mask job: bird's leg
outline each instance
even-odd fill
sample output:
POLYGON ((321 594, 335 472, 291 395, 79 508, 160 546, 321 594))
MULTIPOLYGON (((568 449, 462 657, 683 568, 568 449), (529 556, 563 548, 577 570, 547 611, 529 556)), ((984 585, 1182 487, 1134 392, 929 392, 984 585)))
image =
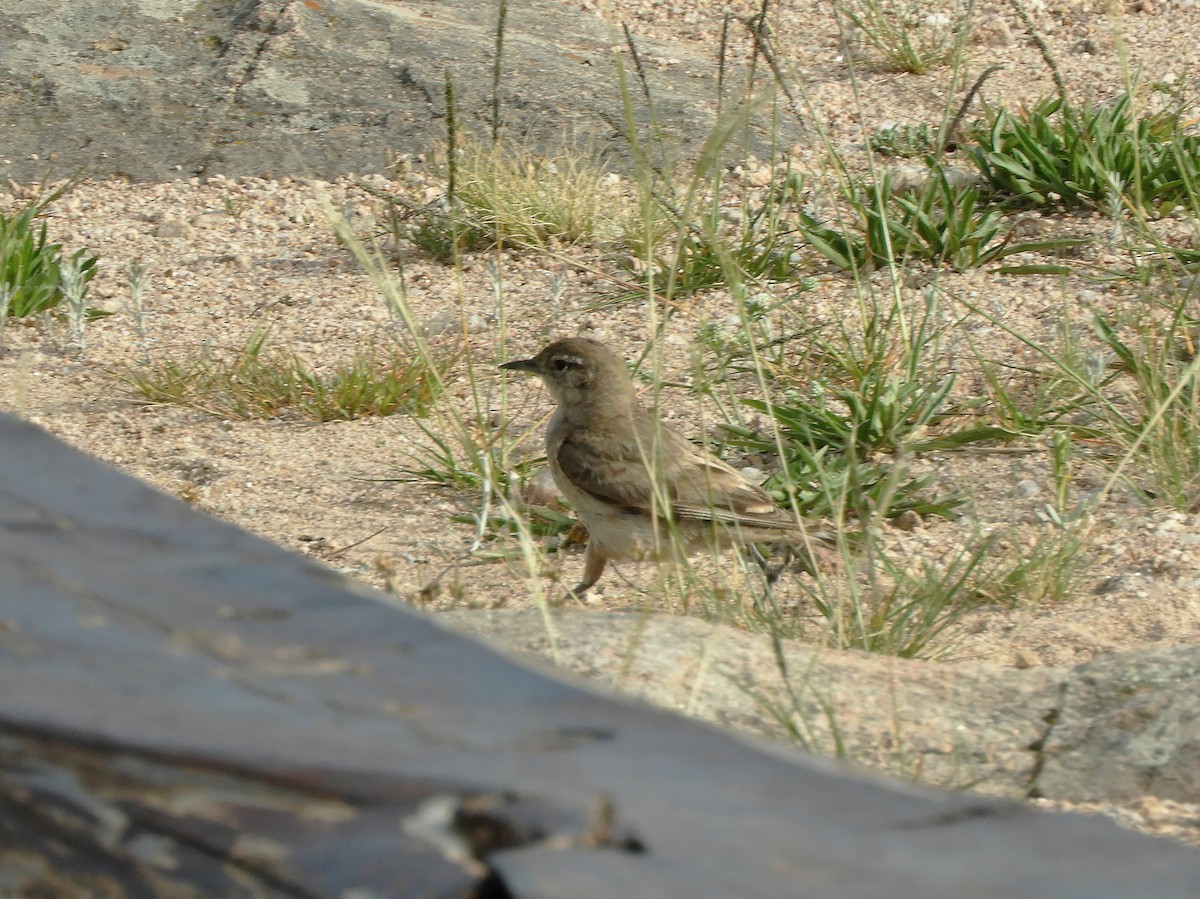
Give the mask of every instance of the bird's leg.
POLYGON ((583 577, 581 581, 572 591, 577 597, 581 596, 597 582, 601 576, 609 559, 608 555, 596 548, 593 540, 589 540, 585 553, 583 577))
POLYGON ((754 543, 748 545, 752 557, 763 571, 765 580, 765 592, 761 599, 756 600, 756 607, 760 610, 774 607, 774 586, 786 568, 792 556, 791 547, 785 547, 785 558, 781 565, 773 568, 754 543))
POLYGON ((785 556, 784 561, 780 566, 773 568, 754 543, 749 545, 749 549, 753 559, 763 571, 766 581, 768 592, 772 589, 787 566, 791 558, 791 547, 785 547, 785 556))

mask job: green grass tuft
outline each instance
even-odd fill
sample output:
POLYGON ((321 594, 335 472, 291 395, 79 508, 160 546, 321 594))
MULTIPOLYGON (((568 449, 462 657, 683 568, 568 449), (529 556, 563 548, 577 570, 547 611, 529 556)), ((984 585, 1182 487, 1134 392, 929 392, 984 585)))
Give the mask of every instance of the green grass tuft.
POLYGON ((345 420, 402 413, 420 416, 427 414, 439 397, 452 358, 438 359, 439 371, 433 372, 422 360, 379 349, 360 350, 348 361, 321 371, 305 362, 295 353, 267 348, 267 329, 256 329, 241 350, 227 356, 206 349, 183 358, 172 356, 126 369, 121 376, 150 403, 183 404, 224 418, 243 419, 274 418, 289 412, 320 421, 345 420))

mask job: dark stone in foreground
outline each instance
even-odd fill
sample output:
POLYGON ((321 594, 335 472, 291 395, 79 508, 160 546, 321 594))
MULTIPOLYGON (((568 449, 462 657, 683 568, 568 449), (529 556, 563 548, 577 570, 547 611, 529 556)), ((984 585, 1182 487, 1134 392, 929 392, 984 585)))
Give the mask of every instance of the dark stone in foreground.
POLYGON ((185 886, 207 896, 487 896, 487 869, 516 897, 916 897, 1195 897, 1200 857, 1183 847, 1125 832, 1104 821, 1050 814, 964 795, 915 790, 856 777, 782 748, 751 745, 713 727, 598 694, 524 668, 413 613, 377 603, 306 560, 195 511, 58 443, 30 425, 0 415, 0 883, 59 896, 161 896, 185 886))

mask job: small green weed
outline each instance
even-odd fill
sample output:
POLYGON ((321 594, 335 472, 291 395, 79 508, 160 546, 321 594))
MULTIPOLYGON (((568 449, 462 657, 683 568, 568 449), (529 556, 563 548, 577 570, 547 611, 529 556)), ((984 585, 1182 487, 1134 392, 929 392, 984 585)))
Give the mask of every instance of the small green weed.
POLYGON ((1100 339, 1115 359, 1114 366, 1128 387, 1120 404, 1109 401, 1102 406, 1104 419, 1118 443, 1125 450, 1127 461, 1136 459, 1134 483, 1147 498, 1180 510, 1195 511, 1200 505, 1200 356, 1180 357, 1179 348, 1184 345, 1186 335, 1180 334, 1183 321, 1179 316, 1164 324, 1146 318, 1136 324, 1130 337, 1123 336, 1098 314, 1093 321, 1100 339))
POLYGON ((151 278, 150 270, 138 259, 132 259, 125 269, 129 299, 123 303, 125 312, 131 317, 132 325, 140 340, 144 354, 148 351, 148 324, 152 313, 145 307, 145 294, 150 284, 151 278))
POLYGON ((1086 568, 1086 529, 1078 524, 1063 528, 1051 526, 1030 541, 1027 529, 984 537, 952 550, 937 559, 918 558, 884 549, 869 540, 864 543, 866 556, 858 566, 859 575, 843 583, 818 583, 808 589, 815 607, 829 624, 828 640, 837 648, 851 648, 908 658, 937 658, 953 651, 954 641, 946 637, 965 613, 984 607, 1061 601, 1069 598, 1086 568))
POLYGON ((493 234, 495 239, 527 246, 544 246, 550 241, 573 243, 586 239, 603 241, 617 233, 609 228, 622 214, 623 199, 604 167, 593 162, 593 154, 567 147, 548 157, 502 144, 487 146, 478 142, 467 142, 458 160, 457 199, 486 233, 493 234))
POLYGON ((397 467, 401 479, 471 491, 486 489, 506 496, 516 492, 545 461, 533 459, 514 464, 509 457, 511 448, 503 430, 491 429, 485 432, 481 427, 467 440, 445 438, 428 426, 419 425, 426 439, 425 443, 405 450, 406 463, 397 467))
POLYGON ((696 334, 697 347, 693 355, 694 391, 712 396, 719 403, 723 402, 713 389, 726 384, 732 374, 759 374, 768 382, 786 379, 785 383, 791 384, 802 366, 796 359, 794 349, 805 341, 806 337, 783 333, 782 328, 806 302, 805 294, 815 288, 814 280, 790 280, 785 285, 791 291, 780 298, 766 291, 756 292, 744 297, 738 305, 738 322, 709 320, 698 328, 696 334))
POLYGON ((396 205, 391 206, 392 231, 398 245, 402 239, 407 238, 420 250, 439 262, 450 263, 459 255, 483 249, 492 244, 492 239, 485 233, 480 224, 459 213, 452 211, 444 204, 434 204, 429 206, 406 208, 396 205))
POLYGON ((909 658, 933 658, 947 651, 948 647, 936 641, 966 612, 980 604, 971 587, 982 578, 992 546, 991 541, 985 540, 948 552, 942 560, 899 558, 877 551, 867 572, 865 584, 850 583, 853 601, 831 605, 823 598, 817 600, 818 607, 833 627, 833 635, 837 646, 909 658))
POLYGON ((956 495, 929 498, 923 494, 933 477, 906 478, 897 462, 886 464, 872 460, 881 452, 897 452, 905 447, 908 437, 921 431, 938 413, 953 380, 948 379, 940 385, 928 386, 891 381, 871 398, 861 398, 852 391, 840 391, 841 399, 854 398, 845 412, 836 411, 826 404, 799 400, 769 406, 761 400, 744 400, 746 406, 770 415, 779 430, 779 444, 774 436, 733 424, 723 425, 737 446, 753 452, 774 453, 782 443, 784 455, 781 468, 763 486, 780 502, 793 503, 801 514, 811 517, 834 517, 847 506, 861 519, 869 516, 892 517, 906 511, 949 518, 964 499, 956 495))
POLYGON ((1031 537, 1027 526, 1012 534, 1009 550, 987 568, 985 577, 980 578, 971 586, 976 603, 1004 606, 1062 602, 1072 598, 1081 576, 1086 572, 1086 529, 1081 524, 1067 527, 1050 526, 1040 530, 1031 537))
POLYGON ((949 63, 965 40, 970 18, 970 8, 954 10, 952 14, 930 12, 928 5, 914 0, 841 0, 835 5, 839 12, 851 21, 857 30, 857 35, 876 52, 880 69, 923 74, 936 67, 949 63))
POLYGON ((1040 435, 1053 430, 1092 440, 1103 439, 1102 431, 1092 424, 1099 398, 1118 374, 1109 367, 1110 356, 1100 348, 1087 348, 1082 345, 1070 321, 1068 311, 1063 309, 1056 344, 1047 352, 1052 364, 1028 367, 1015 364, 1009 359, 997 360, 986 358, 968 329, 963 332, 986 385, 985 397, 981 397, 995 426, 1013 439, 1040 435))
POLYGON ((799 398, 771 407, 759 400, 747 400, 746 405, 770 416, 788 439, 812 447, 858 447, 865 452, 895 453, 908 445, 931 424, 938 420, 954 381, 953 375, 932 383, 910 381, 901 377, 885 375, 875 369, 853 389, 836 389, 816 403, 799 398), (835 411, 834 405, 843 407, 846 411, 835 411))
MULTIPOLYGON (((482 509, 455 518, 476 528, 476 551, 500 536, 556 538, 569 532, 574 525, 574 519, 562 511, 517 501, 532 477, 545 465, 545 457, 514 460, 516 444, 503 428, 472 428, 469 434, 463 431, 450 438, 443 437, 434 427, 418 422, 425 440, 402 451, 406 460, 398 467, 398 480, 424 483, 483 496, 482 509)), ((511 557, 513 546, 505 545, 499 549, 497 557, 511 557)), ((550 539, 551 548, 557 548, 557 539, 550 539)))
MULTIPOLYGON (((743 192, 743 204, 733 225, 724 224, 722 207, 715 203, 702 212, 699 224, 693 225, 679 218, 679 210, 664 204, 659 212, 664 222, 674 222, 676 237, 638 258, 642 265, 640 280, 646 284, 652 283, 665 299, 684 296, 737 281, 779 281, 794 278, 799 259, 797 233, 788 220, 788 211, 803 192, 803 180, 797 175, 782 171, 765 191, 760 203, 751 205, 749 192, 743 192)), ((721 190, 719 176, 712 195, 719 196, 721 190)))
MULTIPOLYGON (((803 340, 811 363, 820 364, 822 374, 805 373, 789 387, 785 368, 776 382, 781 391, 775 400, 749 399, 741 401, 773 422, 767 434, 737 423, 723 426, 746 450, 781 455, 781 468, 766 485, 778 498, 795 504, 804 515, 840 518, 847 511, 862 520, 891 517, 908 510, 947 517, 963 500, 956 496, 926 498, 922 494, 933 478, 906 476, 905 456, 925 448, 931 433, 955 413, 947 404, 955 379, 952 373, 936 376, 941 333, 945 326, 934 291, 924 292, 920 305, 911 309, 895 300, 885 307, 873 297, 864 301, 856 327, 844 322, 833 337, 813 331, 803 340)), ((976 430, 952 434, 956 445, 988 439, 989 435, 976 430)))
POLYGON ((266 349, 266 329, 255 330, 243 348, 227 358, 206 350, 187 358, 167 357, 157 362, 128 368, 122 376, 150 402, 182 404, 224 417, 239 419, 274 418, 289 409, 320 421, 343 420, 400 413, 424 416, 439 397, 451 359, 440 360, 441 370, 434 372, 420 361, 379 350, 359 351, 350 361, 320 373, 294 353, 266 349))
POLYGON ((432 204, 418 205, 398 197, 372 192, 389 204, 392 234, 398 241, 406 239, 438 261, 449 262, 458 255, 499 244, 543 248, 551 243, 602 242, 617 239, 630 216, 618 182, 582 151, 566 147, 547 157, 506 144, 486 145, 477 141, 467 141, 453 154, 452 193, 432 204))
POLYGON ((1009 435, 1010 439, 1033 437, 1061 426, 1077 436, 1096 438, 1100 433, 1094 428, 1084 423, 1094 412, 1096 403, 1094 393, 1080 389, 1075 381, 1053 370, 1022 373, 1024 377, 1012 375, 1002 377, 993 364, 986 364, 980 371, 988 386, 989 409, 999 433, 1009 435))
POLYGON ((8 315, 13 291, 10 285, 4 282, 0 281, 0 348, 3 348, 3 343, 4 335, 8 319, 8 315))
POLYGON ((65 185, 41 200, 31 203, 13 216, 0 215, 0 284, 9 285, 7 314, 19 319, 54 309, 63 298, 63 265, 67 265, 72 278, 73 299, 81 304, 85 303, 89 282, 94 278, 98 257, 87 253, 85 249, 78 250, 67 259, 63 257, 61 244, 48 242, 46 221, 38 223, 37 218, 68 189, 65 185))

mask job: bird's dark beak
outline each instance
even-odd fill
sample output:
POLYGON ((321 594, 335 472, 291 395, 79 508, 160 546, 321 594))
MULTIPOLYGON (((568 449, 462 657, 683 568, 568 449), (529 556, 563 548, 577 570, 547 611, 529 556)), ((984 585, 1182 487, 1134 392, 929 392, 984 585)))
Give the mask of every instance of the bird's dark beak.
POLYGON ((523 360, 513 360, 499 366, 499 368, 506 370, 528 372, 536 372, 538 367, 535 359, 525 359, 523 360))

